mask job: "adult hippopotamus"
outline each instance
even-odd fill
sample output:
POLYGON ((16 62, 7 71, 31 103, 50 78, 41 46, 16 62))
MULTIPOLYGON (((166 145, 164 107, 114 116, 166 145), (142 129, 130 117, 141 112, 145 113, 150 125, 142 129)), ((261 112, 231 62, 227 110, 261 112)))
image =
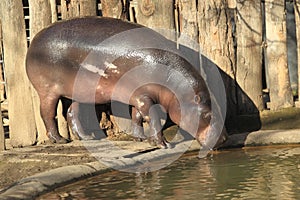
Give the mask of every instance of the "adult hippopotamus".
POLYGON ((132 113, 133 135, 143 137, 142 121, 149 123, 152 138, 160 147, 168 147, 168 143, 163 135, 161 122, 153 105, 160 104, 173 122, 194 136, 202 146, 211 149, 225 140, 225 136, 215 132, 211 123, 212 116, 210 95, 207 86, 197 70, 183 57, 177 51, 172 42, 156 32, 140 25, 110 18, 89 17, 73 19, 56 23, 44 29, 35 36, 29 47, 26 59, 26 69, 29 79, 39 95, 41 116, 44 122, 47 131, 47 135, 52 142, 61 143, 68 142, 59 134, 55 120, 56 108, 60 98, 71 98, 73 102, 68 111, 68 121, 73 130, 83 139, 90 139, 82 130, 77 117, 78 111, 78 103, 104 104, 116 101, 132 106, 132 113), (214 137, 218 137, 217 142, 210 142, 214 137))

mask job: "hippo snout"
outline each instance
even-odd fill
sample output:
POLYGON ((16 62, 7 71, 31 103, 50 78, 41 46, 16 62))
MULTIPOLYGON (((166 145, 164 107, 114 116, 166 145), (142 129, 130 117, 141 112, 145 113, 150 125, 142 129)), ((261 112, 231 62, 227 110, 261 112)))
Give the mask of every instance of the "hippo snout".
POLYGON ((228 136, 225 128, 217 128, 217 125, 214 124, 208 127, 207 127, 204 134, 200 134, 202 135, 202 138, 198 138, 198 142, 200 143, 202 151, 203 150, 211 150, 216 149, 221 147, 223 143, 227 140, 228 136), (221 130, 221 134, 220 132, 221 130))

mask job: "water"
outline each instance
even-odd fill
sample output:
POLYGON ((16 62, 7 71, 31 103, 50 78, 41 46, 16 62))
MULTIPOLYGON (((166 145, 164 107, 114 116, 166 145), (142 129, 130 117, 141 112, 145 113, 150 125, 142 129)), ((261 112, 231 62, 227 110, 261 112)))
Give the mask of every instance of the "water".
POLYGON ((39 198, 40 199, 140 199, 144 200, 171 199, 189 200, 210 199, 294 199, 300 199, 300 147, 293 146, 277 147, 267 148, 250 148, 226 151, 215 154, 205 159, 197 159, 195 155, 184 156, 169 166, 165 168, 155 172, 144 174, 133 174, 115 171, 93 177, 58 189, 39 198))

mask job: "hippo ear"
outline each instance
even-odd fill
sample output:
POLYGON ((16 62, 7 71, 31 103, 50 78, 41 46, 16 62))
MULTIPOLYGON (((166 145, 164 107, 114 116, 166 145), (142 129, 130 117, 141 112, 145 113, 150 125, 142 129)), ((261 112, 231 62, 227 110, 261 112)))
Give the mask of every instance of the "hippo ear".
POLYGON ((194 102, 198 104, 201 102, 201 99, 199 95, 195 95, 194 98, 194 102))

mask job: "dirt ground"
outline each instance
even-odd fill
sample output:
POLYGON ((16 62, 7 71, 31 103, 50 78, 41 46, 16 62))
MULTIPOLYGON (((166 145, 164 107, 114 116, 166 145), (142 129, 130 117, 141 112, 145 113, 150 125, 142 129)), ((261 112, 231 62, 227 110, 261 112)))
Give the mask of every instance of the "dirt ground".
POLYGON ((84 148, 79 141, 75 141, 68 144, 61 145, 59 144, 54 145, 52 144, 47 144, 36 146, 14 149, 9 150, 0 152, 0 190, 6 187, 23 178, 42 172, 63 166, 80 164, 95 161, 95 158, 91 157, 89 152, 84 148))

